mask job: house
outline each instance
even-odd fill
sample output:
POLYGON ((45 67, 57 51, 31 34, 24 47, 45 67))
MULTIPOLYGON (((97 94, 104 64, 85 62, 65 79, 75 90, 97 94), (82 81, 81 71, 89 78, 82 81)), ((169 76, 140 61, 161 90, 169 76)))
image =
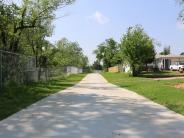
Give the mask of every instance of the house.
POLYGON ((168 70, 170 69, 170 65, 177 65, 181 62, 184 62, 184 55, 156 55, 154 63, 153 62, 154 67, 155 67, 161 70, 168 70))
MULTIPOLYGON (((170 65, 179 65, 180 62, 184 63, 184 55, 156 55, 155 60, 153 63, 149 64, 148 63, 148 68, 151 70, 157 69, 162 70, 168 70, 170 69, 170 65)), ((107 71, 112 72, 123 72, 130 73, 131 71, 130 65, 127 63, 125 64, 120 65, 113 67, 109 68, 109 70, 107 71)))

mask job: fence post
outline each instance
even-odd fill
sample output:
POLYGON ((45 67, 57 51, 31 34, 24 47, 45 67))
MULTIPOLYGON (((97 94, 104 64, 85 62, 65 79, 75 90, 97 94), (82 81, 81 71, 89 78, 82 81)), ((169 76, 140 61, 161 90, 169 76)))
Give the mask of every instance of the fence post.
POLYGON ((2 85, 3 81, 3 77, 2 74, 3 76, 2 67, 3 69, 2 65, 3 67, 2 63, 3 65, 2 58, 2 52, 0 50, 0 88, 2 88, 3 84, 2 85))

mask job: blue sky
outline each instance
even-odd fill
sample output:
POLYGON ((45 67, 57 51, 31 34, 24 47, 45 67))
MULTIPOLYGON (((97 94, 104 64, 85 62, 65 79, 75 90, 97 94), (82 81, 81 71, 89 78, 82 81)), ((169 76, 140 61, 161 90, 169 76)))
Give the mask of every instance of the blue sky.
POLYGON ((58 10, 56 13, 57 17, 67 14, 68 16, 58 20, 54 21, 53 25, 55 26, 53 36, 49 40, 54 43, 55 42, 63 37, 65 37, 72 41, 77 41, 83 49, 85 54, 89 57, 91 63, 94 61, 95 57, 92 53, 97 46, 99 44, 109 37, 113 37, 115 40, 119 41, 122 36, 126 31, 128 27, 133 25, 140 24, 144 27, 146 32, 153 38, 161 43, 163 47, 157 47, 157 51, 162 50, 164 45, 170 45, 173 54, 178 54, 184 51, 184 25, 181 25, 177 20, 179 12, 181 8, 175 0, 76 0, 76 2, 72 5, 63 9, 58 10))

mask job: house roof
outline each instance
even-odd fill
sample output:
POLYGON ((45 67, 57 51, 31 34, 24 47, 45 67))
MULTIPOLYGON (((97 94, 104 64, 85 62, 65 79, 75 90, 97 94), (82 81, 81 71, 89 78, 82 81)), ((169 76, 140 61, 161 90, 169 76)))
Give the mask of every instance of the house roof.
POLYGON ((184 59, 184 55, 156 55, 155 59, 156 58, 157 59, 161 58, 168 59, 184 59))

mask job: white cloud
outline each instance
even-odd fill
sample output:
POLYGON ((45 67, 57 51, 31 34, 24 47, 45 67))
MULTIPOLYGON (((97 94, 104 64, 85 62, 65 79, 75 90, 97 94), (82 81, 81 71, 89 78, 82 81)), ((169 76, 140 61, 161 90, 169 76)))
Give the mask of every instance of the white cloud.
POLYGON ((105 24, 109 22, 111 20, 100 12, 98 11, 96 11, 93 15, 88 17, 88 19, 93 20, 98 23, 101 24, 105 24))
POLYGON ((180 21, 177 22, 177 27, 180 29, 184 29, 184 23, 183 23, 180 21))

